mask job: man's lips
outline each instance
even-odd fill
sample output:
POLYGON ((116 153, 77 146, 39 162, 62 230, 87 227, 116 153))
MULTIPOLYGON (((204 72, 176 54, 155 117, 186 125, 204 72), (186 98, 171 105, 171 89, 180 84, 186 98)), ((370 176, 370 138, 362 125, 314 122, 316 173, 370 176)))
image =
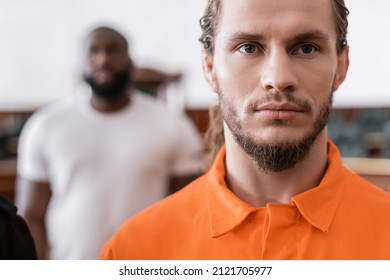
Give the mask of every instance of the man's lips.
POLYGON ((295 117, 300 114, 305 112, 305 110, 301 107, 295 104, 291 103, 266 103, 260 105, 255 108, 255 112, 266 118, 266 119, 289 120, 295 117))
POLYGON ((290 111, 301 112, 305 111, 299 106, 291 103, 265 103, 255 108, 256 111, 290 111))
POLYGON ((111 81, 113 76, 111 72, 112 71, 102 70, 98 70, 100 71, 96 71, 94 75, 97 82, 100 83, 104 83, 109 82, 111 81))

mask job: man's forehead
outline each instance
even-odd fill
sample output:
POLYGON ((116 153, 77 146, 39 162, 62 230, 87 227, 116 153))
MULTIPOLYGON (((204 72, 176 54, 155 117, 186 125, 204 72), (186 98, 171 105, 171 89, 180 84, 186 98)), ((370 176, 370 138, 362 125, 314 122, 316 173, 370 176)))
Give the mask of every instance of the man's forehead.
POLYGON ((332 0, 315 0, 317 1, 309 0, 247 0, 243 1, 221 0, 221 4, 220 7, 221 11, 229 11, 235 14, 239 14, 243 11, 251 11, 255 10, 256 12, 261 11, 266 14, 274 14, 277 12, 285 11, 290 12, 303 11, 307 11, 311 12, 317 10, 324 12, 331 9, 332 5, 332 0))
POLYGON ((226 0, 222 2, 221 9, 218 19, 218 24, 217 33, 221 31, 223 32, 235 33, 239 32, 254 33, 264 30, 280 30, 284 31, 288 30, 301 33, 313 29, 324 29, 328 28, 334 32, 336 27, 332 11, 330 0, 281 0, 277 1, 273 0, 256 0, 234 1, 226 0), (302 29, 306 30, 297 30, 297 28, 302 29))
POLYGON ((88 35, 88 40, 89 42, 106 41, 120 42, 120 38, 118 35, 111 31, 107 30, 98 30, 91 32, 89 36, 88 35))
POLYGON ((89 34, 89 35, 87 39, 87 45, 89 46, 102 45, 118 45, 122 46, 126 49, 127 44, 124 38, 116 32, 112 30, 108 29, 98 29, 93 31, 89 34))

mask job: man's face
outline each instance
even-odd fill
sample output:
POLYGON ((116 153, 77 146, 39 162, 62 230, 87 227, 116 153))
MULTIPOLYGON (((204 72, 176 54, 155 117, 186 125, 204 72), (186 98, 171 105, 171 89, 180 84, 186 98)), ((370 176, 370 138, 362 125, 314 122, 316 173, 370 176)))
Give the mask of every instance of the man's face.
POLYGON ((129 77, 131 68, 131 64, 127 52, 126 45, 122 38, 112 31, 102 29, 104 30, 97 30, 91 34, 87 42, 86 65, 84 74, 84 78, 91 86, 95 95, 108 99, 108 100, 113 99, 118 95, 126 88, 129 81, 129 77))
MULTIPOLYGON (((245 1, 223 1, 216 32, 213 57, 205 56, 204 63, 206 76, 213 89, 219 94, 221 109, 225 121, 236 140, 242 147, 248 141, 254 145, 282 147, 287 146, 295 147, 304 141, 314 141, 325 126, 328 118, 327 114, 331 105, 331 94, 343 82, 348 66, 348 51, 338 55, 336 49, 336 28, 329 0, 283 0, 279 1, 269 0, 247 0, 245 1)), ((271 168, 267 171, 280 171, 287 168, 271 168)), ((287 157, 295 157, 290 153, 287 157)))

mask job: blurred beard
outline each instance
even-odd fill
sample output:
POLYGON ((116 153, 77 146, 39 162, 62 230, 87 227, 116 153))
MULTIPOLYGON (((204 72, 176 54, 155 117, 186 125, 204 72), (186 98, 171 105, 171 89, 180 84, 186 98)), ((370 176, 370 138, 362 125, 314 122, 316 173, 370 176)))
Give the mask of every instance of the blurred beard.
MULTIPOLYGON (((285 140, 276 144, 268 143, 259 143, 251 136, 246 133, 243 128, 237 117, 238 115, 233 105, 228 102, 223 93, 219 90, 219 102, 223 118, 230 130, 235 140, 239 145, 250 157, 261 171, 267 173, 275 173, 284 171, 293 167, 306 158, 312 146, 328 122, 332 107, 333 101, 333 91, 331 92, 328 100, 322 106, 316 118, 312 129, 300 139, 296 141, 285 140)), ((286 97, 289 101, 294 101, 294 98, 290 96, 286 97)), ((304 103, 296 99, 295 103, 304 103)))
POLYGON ((131 68, 127 66, 125 69, 115 74, 112 81, 110 83, 102 85, 103 84, 97 84, 91 75, 84 74, 83 78, 86 83, 90 85, 93 95, 97 97, 105 100, 109 102, 114 101, 121 97, 126 90, 130 83, 130 74, 131 68))

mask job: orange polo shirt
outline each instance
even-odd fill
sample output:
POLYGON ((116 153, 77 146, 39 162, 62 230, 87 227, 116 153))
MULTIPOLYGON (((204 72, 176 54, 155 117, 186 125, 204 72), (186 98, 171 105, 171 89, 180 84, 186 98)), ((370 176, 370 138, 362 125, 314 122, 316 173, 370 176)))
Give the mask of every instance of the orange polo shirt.
POLYGON ((319 185, 305 192, 291 198, 291 204, 282 204, 270 203, 263 207, 255 208, 242 201, 229 190, 225 182, 225 148, 222 148, 209 172, 180 191, 168 197, 129 219, 105 245, 101 253, 100 259, 390 259, 390 195, 343 167, 337 148, 329 141, 328 148, 328 167, 325 175, 319 185))

